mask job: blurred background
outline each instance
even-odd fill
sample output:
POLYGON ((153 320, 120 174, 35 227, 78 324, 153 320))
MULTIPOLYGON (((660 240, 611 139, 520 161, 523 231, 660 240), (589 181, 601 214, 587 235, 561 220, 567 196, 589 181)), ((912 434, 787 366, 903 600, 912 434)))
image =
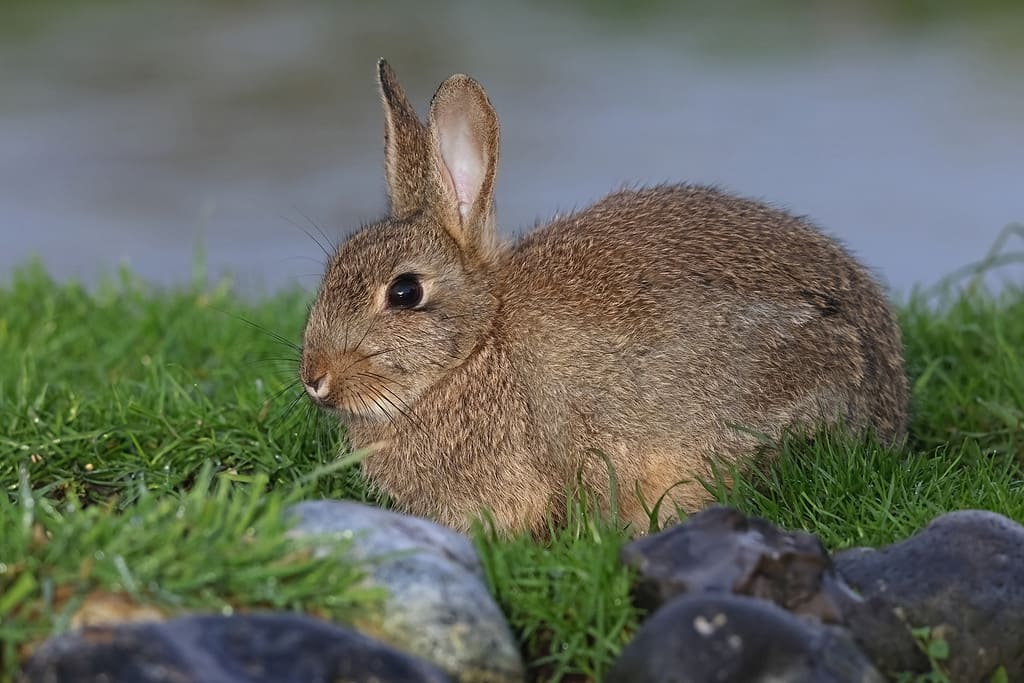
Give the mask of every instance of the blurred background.
POLYGON ((771 0, 721 3, 593 0, 494 2, 244 1, 0 0, 0 281, 7 282, 14 268, 37 255, 56 278, 92 282, 123 264, 160 285, 189 281, 200 250, 213 277, 230 272, 241 291, 258 294, 294 284, 315 288, 324 254, 305 231, 335 240, 384 212, 381 111, 373 73, 377 57, 387 56, 421 114, 438 83, 453 72, 465 71, 484 83, 503 123, 498 191, 499 223, 511 235, 559 212, 585 205, 623 184, 685 180, 713 184, 808 215, 845 243, 880 274, 898 296, 983 256, 1006 224, 1024 219, 1024 3, 1014 0, 965 3, 952 0, 771 0))

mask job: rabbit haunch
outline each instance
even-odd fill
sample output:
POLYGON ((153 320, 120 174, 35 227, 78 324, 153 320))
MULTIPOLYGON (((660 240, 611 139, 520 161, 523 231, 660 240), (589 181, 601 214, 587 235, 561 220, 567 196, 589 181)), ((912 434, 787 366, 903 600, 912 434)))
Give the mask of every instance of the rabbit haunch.
POLYGON ((403 509, 464 530, 486 508, 502 531, 541 530, 561 513, 565 490, 580 479, 610 508, 608 463, 615 469, 620 512, 638 533, 648 527, 647 509, 668 491, 662 513, 696 509, 709 500, 698 478, 706 476, 713 457, 735 462, 755 451, 759 434, 777 437, 786 429, 835 424, 896 440, 905 430, 907 389, 898 326, 881 290, 862 266, 809 222, 763 204, 699 186, 675 185, 617 192, 584 210, 557 219, 512 244, 498 244, 492 196, 498 157, 498 118, 481 86, 459 74, 441 84, 423 125, 383 60, 378 71, 385 112, 385 169, 392 214, 341 243, 329 263, 306 326, 300 375, 313 401, 340 416, 353 448, 375 447, 362 464, 369 477, 403 509))

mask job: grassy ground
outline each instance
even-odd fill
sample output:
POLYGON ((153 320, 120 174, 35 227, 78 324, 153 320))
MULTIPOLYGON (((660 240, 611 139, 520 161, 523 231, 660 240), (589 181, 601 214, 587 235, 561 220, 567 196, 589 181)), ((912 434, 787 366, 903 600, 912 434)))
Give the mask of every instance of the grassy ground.
MULTIPOLYGON (((279 511, 289 500, 314 497, 371 498, 353 468, 319 469, 337 459, 339 430, 306 406, 294 382, 296 340, 302 327, 307 296, 293 291, 250 305, 231 295, 230 287, 198 285, 173 292, 155 291, 127 276, 94 292, 50 280, 39 268, 27 267, 0 289, 0 479, 6 491, 0 502, 0 678, 11 676, 19 651, 51 630, 65 628, 82 595, 94 589, 125 591, 168 613, 198 607, 221 611, 267 606, 312 610, 343 620, 354 608, 367 609, 376 598, 354 587, 359 568, 339 563, 317 563, 282 538, 279 511)), ((926 300, 919 295, 901 309, 914 395, 912 435, 905 448, 889 451, 833 435, 785 445, 783 458, 766 469, 740 475, 734 490, 715 486, 720 500, 784 524, 818 533, 831 548, 890 542, 913 532, 941 511, 967 507, 992 508, 1024 522, 1024 288, 1011 288, 998 297, 977 291, 926 300)), ((628 601, 629 576, 616 565, 622 535, 581 508, 566 529, 543 546, 525 538, 504 543, 477 536, 494 592, 504 607, 533 671, 550 680, 599 679, 641 617, 628 601)))

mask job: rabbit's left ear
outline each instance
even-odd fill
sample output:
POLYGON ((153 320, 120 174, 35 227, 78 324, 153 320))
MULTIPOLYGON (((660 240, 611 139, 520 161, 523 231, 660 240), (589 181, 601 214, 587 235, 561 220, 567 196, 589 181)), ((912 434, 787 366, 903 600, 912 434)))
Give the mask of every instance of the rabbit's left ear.
POLYGON ((429 201, 427 189, 431 183, 432 167, 429 150, 429 137, 426 129, 419 119, 401 87, 393 70, 383 58, 377 63, 377 75, 385 116, 385 167, 388 191, 392 212, 397 217, 403 218, 422 209, 429 201))
POLYGON ((493 248, 496 238, 493 194, 499 150, 499 125, 497 116, 483 88, 470 77, 458 73, 442 83, 432 101, 428 121, 428 128, 436 166, 436 182, 440 184, 439 212, 449 231, 464 250, 485 252, 493 248))

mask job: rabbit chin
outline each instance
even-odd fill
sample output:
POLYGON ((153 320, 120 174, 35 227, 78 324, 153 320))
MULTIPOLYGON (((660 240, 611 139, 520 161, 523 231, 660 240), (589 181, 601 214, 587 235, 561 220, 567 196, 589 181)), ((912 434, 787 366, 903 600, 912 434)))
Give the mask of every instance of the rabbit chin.
POLYGON ((327 412, 335 415, 344 423, 350 423, 357 422, 375 424, 397 423, 409 418, 410 408, 403 398, 396 395, 390 396, 378 394, 374 395, 370 393, 364 394, 352 392, 345 395, 336 405, 322 405, 318 406, 327 412))

